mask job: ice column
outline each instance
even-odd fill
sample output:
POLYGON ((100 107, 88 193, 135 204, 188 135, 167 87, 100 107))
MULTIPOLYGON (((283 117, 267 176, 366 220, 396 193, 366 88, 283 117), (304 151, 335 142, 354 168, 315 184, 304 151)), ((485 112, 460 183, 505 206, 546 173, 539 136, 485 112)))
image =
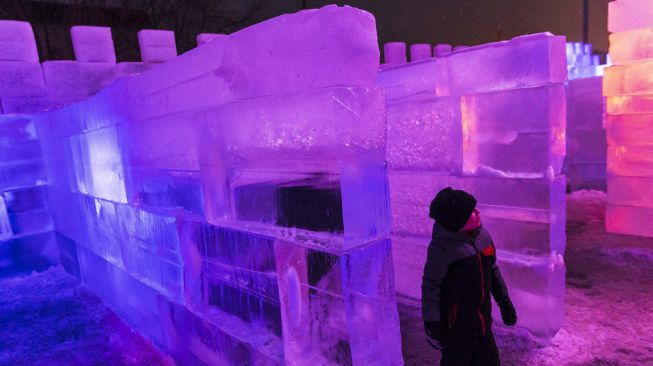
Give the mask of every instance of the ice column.
MULTIPOLYGON (((51 202, 62 260, 68 269, 99 294, 124 318, 182 364, 289 365, 317 364, 402 365, 401 348, 390 241, 389 197, 385 161, 386 135, 384 90, 373 85, 378 71, 379 53, 374 19, 370 14, 350 7, 330 6, 278 17, 206 43, 137 75, 121 78, 83 102, 38 115, 38 130, 45 153, 51 202)), ((145 41, 144 46, 169 48, 169 36, 145 41)))
POLYGON ((605 70, 603 93, 607 98, 606 131, 607 129, 608 203, 606 217, 606 227, 609 232, 624 234, 653 237, 653 227, 649 224, 653 218, 653 197, 650 193, 653 182, 653 114, 651 73, 653 69, 653 1, 633 0, 619 0, 609 4, 609 31, 613 32, 610 36, 610 52, 614 65, 605 70))
POLYGON ((379 73, 378 84, 386 88, 388 113, 388 159, 392 208, 394 256, 397 291, 404 296, 419 298, 422 271, 430 238, 432 222, 428 217, 428 205, 438 191, 447 186, 466 190, 477 197, 484 223, 494 238, 501 267, 520 316, 520 325, 540 336, 552 337, 560 327, 564 312, 564 263, 562 258, 565 248, 565 178, 561 173, 565 150, 565 90, 566 70, 564 38, 544 33, 465 49, 428 61, 389 68, 379 73))

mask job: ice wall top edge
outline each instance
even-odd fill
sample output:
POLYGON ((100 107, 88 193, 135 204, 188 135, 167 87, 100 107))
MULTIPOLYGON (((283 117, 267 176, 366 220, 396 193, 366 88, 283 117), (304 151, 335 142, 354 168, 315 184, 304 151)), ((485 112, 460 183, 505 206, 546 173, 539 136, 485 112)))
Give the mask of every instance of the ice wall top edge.
POLYGON ((501 90, 534 87, 554 83, 564 83, 567 79, 566 49, 564 36, 555 36, 547 32, 516 37, 510 40, 486 44, 467 48, 439 57, 380 69, 376 83, 387 89, 388 100, 393 101, 404 98, 413 98, 427 96, 439 96, 460 95, 489 92, 501 90))

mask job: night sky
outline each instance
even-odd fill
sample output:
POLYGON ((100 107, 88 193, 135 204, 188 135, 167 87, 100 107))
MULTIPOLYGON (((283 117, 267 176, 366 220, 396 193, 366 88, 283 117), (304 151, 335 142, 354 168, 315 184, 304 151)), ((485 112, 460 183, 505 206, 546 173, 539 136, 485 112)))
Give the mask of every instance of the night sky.
MULTIPOLYGON (((474 45, 513 38, 520 35, 548 31, 553 33, 567 36, 568 41, 582 41, 582 0, 352 0, 336 2, 358 7, 369 11, 376 16, 380 43, 391 41, 402 41, 408 43, 444 43, 474 45)), ((593 44, 596 53, 606 53, 608 48, 607 11, 609 0, 589 0, 589 42, 593 44)), ((334 1, 307 1, 309 7, 318 7, 334 1)))

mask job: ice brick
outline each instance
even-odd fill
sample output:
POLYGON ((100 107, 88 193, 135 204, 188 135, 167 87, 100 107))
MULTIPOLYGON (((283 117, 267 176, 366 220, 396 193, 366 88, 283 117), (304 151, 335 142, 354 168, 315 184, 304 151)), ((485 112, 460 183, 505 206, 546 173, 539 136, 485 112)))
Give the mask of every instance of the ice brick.
MULTIPOLYGON (((564 301, 565 287, 565 264, 561 254, 553 253, 549 256, 538 257, 523 255, 516 255, 506 252, 498 251, 497 254, 499 266, 510 292, 510 296, 519 317, 520 326, 527 328, 535 335, 548 340, 553 337, 561 327, 564 319, 565 309, 564 301)), ((495 310, 495 319, 501 316, 495 310)))
POLYGON ((196 36, 197 44, 199 46, 200 46, 215 39, 223 38, 228 37, 228 36, 224 34, 208 33, 201 33, 196 36))
POLYGON ((46 173, 43 160, 39 158, 30 160, 10 163, 0 163, 0 189, 3 190, 41 185, 46 183, 46 173))
POLYGON ((29 274, 33 271, 42 271, 57 263, 59 255, 53 231, 31 235, 19 236, 14 236, 9 239, 0 238, 0 258, 2 258, 0 265, 0 278, 14 277, 18 275, 25 275, 29 274))
POLYGON ((36 44, 33 31, 29 22, 6 20, 0 20, 0 61, 12 61, 39 62, 36 44))
POLYGON ((606 110, 607 114, 612 115, 637 114, 648 114, 653 113, 653 97, 652 93, 647 95, 611 96, 606 97, 606 110))
POLYGON ((564 37, 544 33, 518 37, 509 41, 497 42, 469 48, 452 54, 446 59, 448 67, 449 81, 449 89, 441 91, 442 95, 460 95, 518 88, 533 87, 547 84, 564 82, 567 78, 567 70, 564 37))
POLYGON ((383 87, 386 91, 386 99, 391 103, 406 98, 412 98, 416 99, 427 98, 432 98, 436 95, 436 90, 447 79, 445 62, 442 60, 427 60, 417 63, 413 63, 389 68, 385 68, 380 71, 377 78, 376 85, 383 87))
POLYGON ((78 62, 94 62, 115 64, 116 59, 114 46, 110 28, 106 27, 82 26, 73 26, 70 30, 75 57, 78 62))
POLYGON ((569 143, 567 160, 572 163, 606 163, 606 157, 607 146, 606 137, 606 132, 603 128, 599 128, 590 130, 567 132, 569 135, 567 143, 569 143))
POLYGON ((608 5, 608 31, 613 33, 618 32, 622 32, 640 28, 645 28, 653 26, 653 4, 648 0, 620 0, 611 2, 608 5))
POLYGON ((647 61, 645 62, 640 62, 628 65, 615 65, 605 69, 603 94, 607 96, 653 94, 653 84, 650 79, 649 75, 653 70, 653 61, 647 61))
MULTIPOLYGON (((648 237, 653 237, 653 227, 650 223, 651 217, 653 217, 653 208, 643 207, 638 207, 610 204, 608 203, 606 211, 606 228, 608 232, 615 233, 648 237)), ((608 185, 608 192, 612 188, 608 185)))
POLYGON ((603 120, 605 99, 602 93, 602 89, 603 77, 591 77, 571 80, 568 82, 568 86, 566 90, 567 102, 567 131, 594 129, 599 129, 603 128, 603 120))
POLYGON ((636 115, 606 115, 606 122, 607 139, 609 144, 617 146, 621 145, 638 146, 648 145, 652 144, 653 138, 653 114, 640 114, 636 115))
POLYGON ((611 174, 626 176, 653 176, 653 145, 644 146, 630 145, 609 145, 607 153, 607 171, 611 174))
POLYGON ((432 50, 430 44, 412 44, 410 47, 410 58, 411 62, 413 61, 417 61, 430 58, 432 57, 432 50))
POLYGON ((388 106, 387 118, 388 132, 387 160, 390 167, 394 169, 424 169, 432 171, 446 171, 454 173, 462 171, 462 138, 460 102, 459 98, 445 97, 419 101, 400 103, 388 106))
POLYGON ((631 206, 640 207, 653 208, 653 191, 649 188, 653 186, 653 177, 630 177, 626 176, 608 175, 608 204, 615 205, 631 206))
POLYGON ((239 97, 246 97, 277 94, 284 92, 300 91, 342 85, 355 86, 371 84, 377 76, 379 65, 379 54, 374 17, 369 13, 350 7, 339 7, 332 5, 315 10, 308 10, 282 16, 265 21, 231 34, 223 65, 225 72, 229 75, 230 89, 239 97), (275 70, 272 78, 270 70, 275 70))
POLYGON ((479 174, 479 168, 488 167, 493 170, 509 174, 543 174, 550 169, 557 175, 561 170, 565 155, 565 128, 566 122, 565 93, 562 85, 546 87, 522 89, 464 96, 461 101, 463 141, 463 171, 469 174, 479 174))
POLYGON ((0 98, 13 97, 36 96, 44 96, 46 91, 41 63, 36 62, 9 61, 0 61, 0 98))
POLYGON ((606 191, 607 187, 606 176, 606 163, 581 163, 579 164, 574 164, 569 167, 566 174, 568 177, 568 183, 571 191, 574 191, 584 189, 606 191))
POLYGON ((433 55, 436 57, 441 57, 446 56, 452 52, 453 50, 452 46, 449 44, 438 44, 433 47, 433 55))
POLYGON ((174 58, 177 56, 177 49, 175 39, 175 35, 173 31, 161 30, 150 30, 146 29, 138 32, 138 38, 142 61, 148 63, 162 63, 174 58))
POLYGON ((406 54, 406 44, 403 42, 389 42, 384 44, 384 60, 387 65, 398 65, 406 63, 407 59, 406 54))
POLYGON ((609 51, 610 61, 615 64, 623 64, 653 58, 653 18, 648 28, 637 29, 630 31, 614 33, 609 36, 609 51))
POLYGON ((48 95, 55 96, 70 96, 81 95, 88 96, 96 94, 102 88, 113 81, 114 75, 115 64, 107 63, 84 63, 72 61, 47 61, 43 63, 43 71, 48 95))

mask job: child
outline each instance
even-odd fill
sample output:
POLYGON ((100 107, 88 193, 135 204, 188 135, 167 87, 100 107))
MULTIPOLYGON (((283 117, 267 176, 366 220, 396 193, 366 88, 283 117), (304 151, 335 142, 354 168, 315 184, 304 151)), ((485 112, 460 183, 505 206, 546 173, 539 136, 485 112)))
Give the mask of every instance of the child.
POLYGON ((495 248, 489 233, 482 226, 479 212, 476 208, 476 199, 466 192, 448 187, 439 192, 431 203, 429 216, 435 220, 422 280, 422 313, 427 339, 432 346, 442 350, 441 366, 499 365, 499 357, 491 327, 492 323, 490 293, 500 307, 503 322, 509 326, 515 325, 517 320, 516 312, 509 298, 507 288, 496 263, 495 248))

